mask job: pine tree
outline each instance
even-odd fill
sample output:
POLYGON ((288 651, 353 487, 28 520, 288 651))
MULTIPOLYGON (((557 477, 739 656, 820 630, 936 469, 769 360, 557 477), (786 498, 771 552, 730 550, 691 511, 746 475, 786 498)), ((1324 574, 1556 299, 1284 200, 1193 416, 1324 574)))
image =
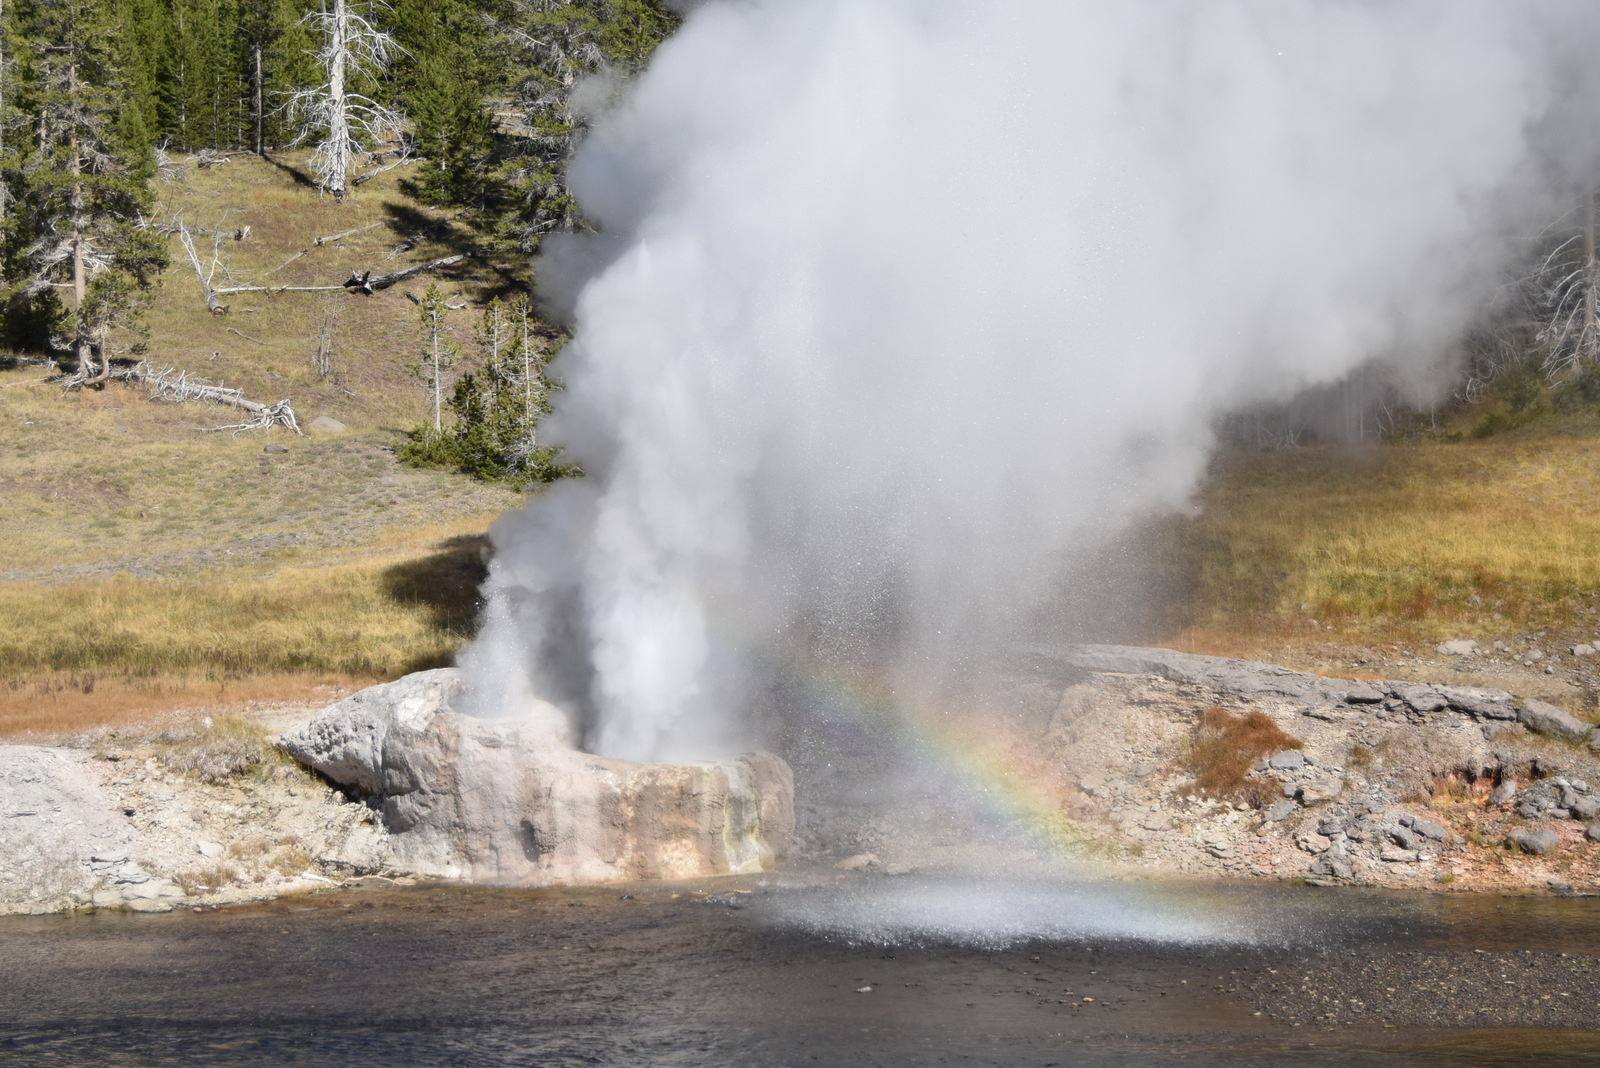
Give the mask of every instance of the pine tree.
POLYGON ((25 188, 10 238, 21 245, 21 259, 29 273, 24 294, 53 314, 69 336, 63 342, 78 366, 72 384, 102 385, 110 371, 109 332, 114 327, 135 325, 144 294, 153 286, 166 261, 164 242, 140 223, 148 203, 149 143, 141 123, 130 119, 138 110, 126 106, 127 90, 116 61, 117 17, 105 0, 33 0, 21 17, 28 59, 27 93, 21 102, 35 124, 36 145, 21 167, 25 188), (55 291, 64 291, 71 302, 65 308, 55 291))
POLYGON ((658 0, 513 0, 514 12, 496 27, 521 73, 511 91, 508 140, 498 172, 512 206, 499 218, 496 229, 501 242, 532 252, 546 233, 571 231, 582 226, 578 209, 566 186, 566 168, 583 130, 583 119, 571 108, 572 89, 583 76, 605 69, 626 79, 641 69, 660 42, 676 27, 679 19, 658 0))
POLYGON ((488 24, 483 17, 483 5, 465 0, 400 0, 395 9, 395 33, 411 61, 397 64, 392 73, 397 95, 404 100, 418 154, 427 160, 418 183, 418 198, 433 204, 483 204, 486 199, 495 146, 487 93, 499 67, 488 24))

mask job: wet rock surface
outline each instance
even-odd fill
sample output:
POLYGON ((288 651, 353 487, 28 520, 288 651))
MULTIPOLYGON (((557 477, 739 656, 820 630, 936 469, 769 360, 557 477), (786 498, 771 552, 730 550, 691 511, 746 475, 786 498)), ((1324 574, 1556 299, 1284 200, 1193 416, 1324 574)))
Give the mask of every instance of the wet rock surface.
POLYGON ((369 688, 325 710, 309 723, 285 733, 280 743, 296 760, 368 800, 381 814, 387 840, 372 846, 383 867, 410 874, 532 885, 601 883, 626 879, 680 878, 770 870, 787 851, 793 834, 793 780, 787 764, 769 753, 750 754, 727 764, 639 764, 582 753, 568 745, 565 717, 554 707, 535 701, 518 716, 489 720, 456 713, 462 682, 457 669, 437 669, 369 688))

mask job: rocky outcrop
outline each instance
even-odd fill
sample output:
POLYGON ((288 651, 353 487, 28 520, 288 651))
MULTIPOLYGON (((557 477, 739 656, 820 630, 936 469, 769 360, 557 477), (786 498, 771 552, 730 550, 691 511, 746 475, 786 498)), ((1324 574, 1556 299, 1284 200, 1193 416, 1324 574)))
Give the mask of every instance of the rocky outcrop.
POLYGON ((519 716, 485 720, 455 711, 463 683, 455 668, 419 673, 354 694, 280 740, 293 758, 381 806, 390 868, 417 874, 529 885, 579 884, 755 872, 772 868, 788 849, 793 835, 793 779, 787 764, 771 754, 751 754, 727 764, 638 764, 581 753, 567 745, 565 718, 550 705, 534 701, 519 716))
POLYGON ((49 911, 85 897, 98 885, 100 873, 109 871, 113 881, 144 884, 149 878, 131 863, 127 845, 131 835, 118 818, 109 799, 92 776, 85 771, 82 755, 42 746, 0 746, 0 901, 23 911, 49 911))

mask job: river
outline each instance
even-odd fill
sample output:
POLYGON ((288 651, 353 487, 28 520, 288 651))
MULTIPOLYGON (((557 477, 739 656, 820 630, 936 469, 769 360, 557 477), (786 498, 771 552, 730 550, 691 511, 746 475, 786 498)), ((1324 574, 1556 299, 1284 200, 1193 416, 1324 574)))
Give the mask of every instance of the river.
POLYGON ((1453 1065, 1600 1064, 1600 902, 1593 899, 1401 894, 1303 888, 979 878, 949 879, 801 874, 676 886, 534 891, 437 886, 393 887, 377 883, 258 906, 152 915, 109 913, 0 919, 0 1063, 39 1065, 951 1065, 1453 1065))

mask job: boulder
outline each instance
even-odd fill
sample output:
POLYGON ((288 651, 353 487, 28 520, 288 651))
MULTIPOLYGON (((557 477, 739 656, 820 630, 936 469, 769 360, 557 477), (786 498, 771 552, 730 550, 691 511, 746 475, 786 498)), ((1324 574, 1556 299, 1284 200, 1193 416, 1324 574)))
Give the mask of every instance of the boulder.
POLYGON ((1513 695, 1505 691, 1487 688, 1446 686, 1437 689, 1452 708, 1478 718, 1513 720, 1518 716, 1513 703, 1513 695))
POLYGON ((333 434, 347 431, 347 426, 340 421, 324 414, 318 416, 309 423, 307 429, 315 433, 333 434))
POLYGON ((1276 802, 1269 808, 1265 817, 1268 822, 1280 822, 1296 811, 1298 807, 1292 800, 1284 799, 1276 802))
POLYGON ((1455 639, 1443 642, 1437 647, 1439 654, 1457 656, 1470 656, 1478 654, 1478 647, 1476 641, 1469 639, 1455 639))
POLYGON ((1506 840, 1507 847, 1531 855, 1543 855, 1553 852, 1559 845, 1559 837, 1554 831, 1547 828, 1535 829, 1521 828, 1508 833, 1506 840))
POLYGON ((1418 684, 1397 683, 1392 686, 1396 694, 1414 711, 1425 714, 1441 710, 1449 706, 1449 701, 1437 688, 1418 684))
POLYGON ((1592 725, 1582 722, 1561 709, 1540 700, 1530 698, 1525 700, 1518 714, 1519 721, 1529 729, 1539 733, 1575 740, 1587 739, 1592 729, 1592 725))
POLYGON ((285 735, 280 742, 294 758, 380 808, 387 841, 349 841, 340 860, 361 871, 378 865, 422 875, 530 885, 593 884, 620 880, 691 877, 770 870, 791 846, 794 820, 792 775, 786 762, 768 753, 749 754, 727 763, 639 764, 587 754, 572 748, 566 716, 546 702, 531 700, 517 714, 491 720, 462 714, 453 707, 463 692, 459 671, 439 668, 364 690, 326 709, 314 721, 285 735))
POLYGON ((1305 765, 1306 761, 1304 755, 1298 750, 1291 749, 1279 752, 1271 756, 1266 763, 1271 770, 1295 770, 1305 765))
MULTIPOLYGON (((130 828, 85 766, 89 758, 85 752, 30 745, 0 745, 0 913, 38 908, 52 909, 66 905, 72 894, 93 888, 97 867, 109 875, 130 865, 130 828)), ((137 864, 131 865, 141 879, 148 878, 137 864)))
POLYGON ((1345 702, 1352 704, 1375 704, 1383 701, 1385 697, 1384 691, 1371 684, 1359 681, 1352 684, 1345 695, 1345 702))

